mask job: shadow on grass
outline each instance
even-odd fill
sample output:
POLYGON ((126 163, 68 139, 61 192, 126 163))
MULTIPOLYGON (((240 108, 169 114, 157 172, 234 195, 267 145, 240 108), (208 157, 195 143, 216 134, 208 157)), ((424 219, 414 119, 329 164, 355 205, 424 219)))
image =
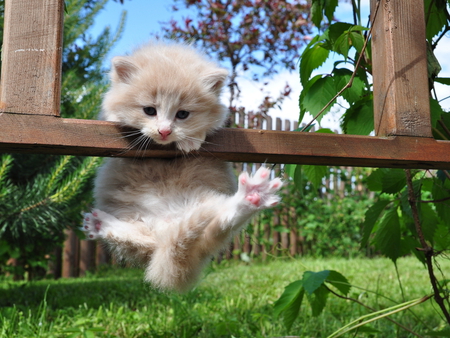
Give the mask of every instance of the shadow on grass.
MULTIPOLYGON (((138 270, 130 276, 129 269, 122 269, 129 271, 124 273, 117 269, 117 277, 111 276, 116 271, 110 271, 107 277, 94 277, 53 280, 45 280, 33 282, 0 282, 0 307, 10 307, 14 306, 18 309, 35 309, 39 307, 46 295, 47 306, 52 309, 75 308, 82 306, 95 309, 113 303, 119 306, 124 305, 131 308, 165 302, 174 298, 174 294, 167 294, 154 289, 148 284, 143 282, 142 270, 138 270)), ((175 295, 175 297, 190 298, 202 302, 218 296, 204 290, 194 290, 185 295, 175 295)))

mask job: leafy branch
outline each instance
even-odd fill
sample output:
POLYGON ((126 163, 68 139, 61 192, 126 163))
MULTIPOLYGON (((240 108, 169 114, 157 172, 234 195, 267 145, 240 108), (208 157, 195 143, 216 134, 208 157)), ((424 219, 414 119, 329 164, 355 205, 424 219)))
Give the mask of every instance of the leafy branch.
MULTIPOLYGON (((425 255, 426 263, 430 281, 434 292, 434 298, 436 302, 440 308, 446 319, 450 325, 450 314, 444 303, 445 298, 441 296, 439 284, 434 273, 433 264, 433 258, 435 254, 434 249, 430 246, 428 244, 424 236, 417 206, 417 201, 416 194, 414 190, 411 171, 410 169, 405 169, 406 177, 406 181, 408 189, 408 200, 411 208, 415 226, 416 230, 421 246, 418 250, 423 251, 425 255)), ((445 297, 448 298, 448 295, 445 297)))

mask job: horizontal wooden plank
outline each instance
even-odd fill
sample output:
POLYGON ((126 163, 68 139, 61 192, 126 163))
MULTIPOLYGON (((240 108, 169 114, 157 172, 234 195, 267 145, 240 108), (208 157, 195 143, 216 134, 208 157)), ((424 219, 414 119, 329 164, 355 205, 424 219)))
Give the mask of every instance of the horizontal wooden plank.
MULTIPOLYGON (((424 138, 401 136, 383 138, 379 137, 275 131, 235 129, 222 129, 208 139, 202 148, 195 156, 212 156, 230 161, 245 162, 290 163, 326 165, 410 168, 450 169, 450 142, 424 138)), ((4 113, 0 117, 0 152, 25 153, 69 154, 91 156, 152 157, 166 158, 184 155, 170 146, 166 147, 153 144, 146 150, 130 149, 130 140, 123 136, 121 128, 116 124, 102 121, 67 119, 49 116, 40 116, 4 113)))

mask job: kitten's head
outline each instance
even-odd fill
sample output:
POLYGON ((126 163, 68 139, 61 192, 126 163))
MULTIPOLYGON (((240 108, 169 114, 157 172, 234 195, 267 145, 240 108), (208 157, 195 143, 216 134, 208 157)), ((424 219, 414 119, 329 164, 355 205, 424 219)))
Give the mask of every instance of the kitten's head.
POLYGON ((186 45, 154 42, 144 46, 137 50, 130 56, 116 57, 112 59, 111 82, 111 87, 104 98, 100 117, 105 120, 118 122, 124 125, 139 129, 145 136, 149 137, 159 144, 167 144, 175 142, 178 148, 186 152, 199 149, 207 134, 222 126, 227 116, 226 108, 220 103, 219 95, 229 72, 219 67, 193 48, 186 45))

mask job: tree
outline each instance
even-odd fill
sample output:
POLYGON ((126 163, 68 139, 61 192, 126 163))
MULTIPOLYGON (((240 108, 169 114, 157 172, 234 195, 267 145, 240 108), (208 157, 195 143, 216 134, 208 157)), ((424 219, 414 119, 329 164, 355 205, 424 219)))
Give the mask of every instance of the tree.
MULTIPOLYGON (((187 9, 193 15, 184 17, 181 26, 177 21, 173 20, 163 25, 164 37, 184 41, 190 41, 228 65, 230 70, 229 93, 229 107, 232 113, 246 111, 245 107, 237 107, 240 95, 240 90, 237 78, 241 76, 251 77, 256 81, 265 80, 279 71, 286 69, 291 70, 295 69, 300 49, 306 42, 311 31, 311 27, 309 11, 310 5, 306 2, 298 0, 281 0, 273 1, 251 0, 215 0, 209 1, 175 0, 174 11, 178 11, 180 7, 187 9)), ((287 84, 276 99, 266 95, 257 112, 249 112, 250 115, 265 114, 290 94, 290 89, 287 84)))
MULTIPOLYGON (((64 229, 69 227, 78 228, 81 216, 80 212, 86 209, 91 200, 90 181, 100 161, 98 158, 87 158, 71 156, 5 154, 1 156, 0 169, 0 273, 11 272, 18 278, 26 276, 30 279, 42 277, 46 272, 47 264, 54 250, 64 242, 64 229)), ((85 118, 95 118, 105 87, 101 63, 105 55, 119 37, 123 27, 125 16, 123 15, 115 34, 111 34, 110 29, 106 28, 97 38, 88 37, 85 32, 93 23, 94 17, 104 6, 107 0, 82 2, 71 0, 65 2, 65 17, 61 113, 63 117, 85 118)), ((1 1, 0 7, 2 11, 5 5, 1 1)))

